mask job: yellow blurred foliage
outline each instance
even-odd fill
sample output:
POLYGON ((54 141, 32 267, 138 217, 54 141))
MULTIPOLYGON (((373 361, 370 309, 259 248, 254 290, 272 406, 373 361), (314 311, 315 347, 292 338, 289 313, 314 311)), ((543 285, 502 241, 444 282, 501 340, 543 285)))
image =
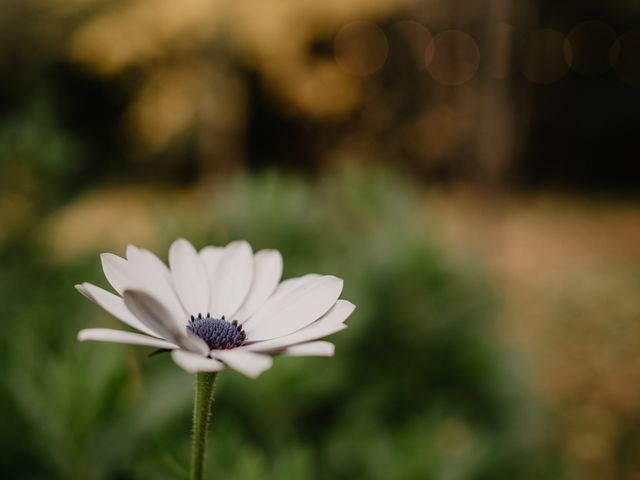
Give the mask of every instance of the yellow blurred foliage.
POLYGON ((186 2, 174 0, 137 0, 124 3, 114 2, 113 7, 99 13, 76 31, 69 44, 69 54, 71 58, 90 67, 101 74, 113 74, 133 65, 157 61, 169 55, 187 51, 202 42, 211 39, 218 29, 218 25, 222 17, 223 3, 207 0, 190 0, 186 2))
POLYGON ((228 66, 230 56, 239 60, 245 67, 258 72, 266 87, 292 112, 324 120, 340 119, 354 110, 362 100, 360 80, 344 71, 332 60, 313 55, 311 47, 317 38, 331 38, 342 25, 358 18, 384 18, 404 5, 411 4, 406 0, 358 0, 347 2, 332 0, 324 2, 281 0, 265 3, 246 0, 231 2, 204 0, 136 0, 127 3, 112 2, 99 9, 74 31, 67 48, 70 59, 100 75, 112 76, 134 69, 143 71, 142 80, 134 84, 135 98, 126 115, 124 127, 136 146, 145 153, 160 151, 193 127, 195 121, 214 122, 212 130, 234 133, 244 127, 246 107, 243 84, 228 66))
POLYGON ((159 237, 157 222, 154 221, 154 215, 167 206, 158 204, 158 199, 172 197, 136 186, 131 188, 108 188, 91 192, 82 196, 67 206, 58 210, 48 220, 42 236, 47 242, 52 259, 63 262, 74 257, 90 254, 94 254, 96 250, 109 251, 122 249, 123 245, 131 243, 153 247, 155 239, 159 237))

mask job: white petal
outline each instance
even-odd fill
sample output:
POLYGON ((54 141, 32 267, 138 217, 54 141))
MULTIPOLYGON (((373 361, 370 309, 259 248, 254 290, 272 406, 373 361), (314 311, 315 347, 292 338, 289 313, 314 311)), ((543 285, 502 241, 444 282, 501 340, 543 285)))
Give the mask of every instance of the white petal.
POLYGON ((233 349, 231 350, 215 350, 211 352, 215 357, 223 361, 229 367, 251 378, 255 378, 272 366, 272 360, 271 356, 251 352, 239 349, 233 349))
POLYGON ((281 298, 269 299, 261 309, 251 318, 252 324, 245 329, 249 341, 265 340, 282 336, 299 330, 310 324, 325 314, 336 302, 342 290, 343 280, 333 276, 323 276, 301 285, 288 294, 281 298))
POLYGON ((190 373, 219 371, 224 369, 224 364, 214 359, 205 357, 205 356, 187 351, 178 349, 171 352, 172 357, 176 364, 178 365, 186 371, 190 373))
POLYGON ((110 314, 117 318, 126 324, 144 333, 158 337, 160 335, 145 325, 130 312, 125 305, 122 298, 90 283, 84 283, 74 287, 87 298, 97 304, 110 314))
POLYGON ((126 255, 129 262, 135 265, 142 265, 153 268, 154 272, 155 272, 168 282, 171 282, 171 276, 170 271, 166 264, 161 260, 151 251, 129 244, 126 248, 126 255))
POLYGON ((272 297, 281 297, 288 294, 297 288, 304 284, 308 284, 312 281, 322 277, 323 276, 319 274, 311 273, 299 277, 295 277, 287 279, 281 282, 278 286, 272 297))
POLYGON ((228 320, 237 311, 246 297, 252 282, 253 270, 253 255, 250 245, 245 241, 236 241, 227 245, 215 269, 213 282, 211 288, 210 312, 214 317, 219 318, 224 315, 228 320))
POLYGON ((198 337, 190 333, 174 319, 163 305, 148 293, 137 290, 125 290, 123 296, 125 304, 130 311, 145 324, 154 330, 159 332, 163 337, 172 342, 187 350, 199 353, 206 355, 209 350, 205 342, 198 337))
POLYGON ((177 346, 169 342, 137 333, 123 331, 119 330, 100 328, 82 329, 78 334, 78 341, 94 341, 118 343, 147 346, 165 349, 175 349, 177 346))
POLYGON ((350 316, 356 306, 345 300, 338 300, 332 309, 320 319, 308 326, 291 334, 270 340, 260 341, 246 346, 247 350, 262 352, 274 351, 294 345, 306 342, 327 336, 347 328, 343 322, 350 316))
POLYGON ((324 341, 317 341, 315 342, 305 343, 289 347, 282 352, 282 355, 287 356, 334 356, 335 347, 332 343, 324 341))
POLYGON ((127 256, 130 266, 138 275, 140 279, 139 285, 141 290, 147 291, 164 304, 174 318, 183 320, 182 323, 186 325, 190 314, 184 310, 178 298, 171 279, 171 274, 168 268, 156 255, 149 251, 132 245, 127 245, 127 256))
POLYGON ((100 255, 104 274, 108 281, 117 292, 121 294, 127 288, 136 286, 138 282, 135 274, 126 260, 112 253, 104 253, 100 255))
POLYGON ((318 274, 307 274, 303 276, 290 278, 283 281, 278 285, 275 291, 259 309, 255 313, 242 323, 246 330, 251 328, 256 324, 255 319, 262 310, 269 304, 270 308, 277 304, 279 300, 284 298, 292 292, 303 285, 309 284, 322 276, 318 274))
POLYGON ((174 317, 182 319, 185 325, 188 320, 189 316, 182 307, 173 288, 170 278, 169 270, 163 262, 150 252, 131 245, 127 245, 127 260, 113 254, 107 253, 100 255, 105 275, 113 287, 121 294, 126 289, 138 289, 146 291, 158 298, 167 307, 174 317))
POLYGON ((215 271, 224 251, 224 247, 206 246, 200 250, 199 255, 205 267, 208 276, 210 288, 213 284, 213 282, 215 271))
POLYGON ((208 312, 209 298, 209 283, 205 269, 194 247, 186 239, 178 239, 171 245, 169 253, 169 260, 174 287, 183 306, 190 315, 204 314, 208 312))
POLYGON ((256 253, 253 260, 253 278, 249 292, 240 310, 233 315, 233 319, 242 322, 255 313, 274 292, 277 287, 281 277, 283 268, 283 261, 280 252, 276 250, 263 250, 256 253))
POLYGON ((260 341, 246 346, 245 348, 250 351, 266 353, 274 353, 292 346, 319 339, 334 334, 347 328, 346 324, 330 326, 322 326, 325 328, 310 326, 292 334, 270 340, 260 341))

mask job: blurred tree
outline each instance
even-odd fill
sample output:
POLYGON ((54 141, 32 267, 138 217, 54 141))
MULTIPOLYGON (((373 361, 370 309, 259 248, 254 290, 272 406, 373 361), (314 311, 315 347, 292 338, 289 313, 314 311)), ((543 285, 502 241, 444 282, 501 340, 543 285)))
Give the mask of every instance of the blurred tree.
POLYGON ((53 99, 53 113, 70 136, 89 147, 82 161, 88 178, 99 171, 120 179, 125 165, 129 176, 182 181, 240 168, 276 164, 310 171, 325 163, 388 161, 428 179, 473 180, 493 187, 514 180, 524 183, 562 182, 568 184, 635 185, 635 164, 624 153, 631 148, 638 95, 633 72, 634 43, 628 39, 606 46, 594 36, 587 56, 611 51, 601 77, 585 77, 573 60, 565 36, 584 20, 600 19, 618 36, 634 26, 634 2, 565 4, 489 0, 485 2, 424 0, 417 3, 404 0, 334 2, 322 3, 286 1, 260 6, 252 2, 190 1, 187 7, 177 0, 117 2, 113 1, 35 0, 28 9, 22 1, 4 1, 0 18, 4 25, 0 61, 8 73, 0 82, 0 102, 10 114, 42 94, 53 99))

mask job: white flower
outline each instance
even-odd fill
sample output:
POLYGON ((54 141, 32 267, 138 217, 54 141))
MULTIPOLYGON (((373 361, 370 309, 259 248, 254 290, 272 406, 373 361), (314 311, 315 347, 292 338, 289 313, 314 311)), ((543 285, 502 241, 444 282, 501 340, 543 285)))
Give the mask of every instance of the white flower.
POLYGON ((262 250, 254 254, 247 241, 235 241, 224 247, 207 246, 198 252, 187 240, 178 239, 171 246, 169 253, 169 268, 150 251, 128 245, 125 259, 109 253, 100 255, 106 278, 119 295, 113 294, 90 283, 75 285, 78 291, 126 324, 143 333, 100 328, 80 330, 78 339, 141 345, 170 350, 174 361, 188 372, 218 371, 227 366, 251 377, 256 377, 272 366, 272 355, 301 356, 333 356, 335 345, 318 339, 346 328, 345 321, 355 308, 351 302, 338 299, 344 282, 335 276, 311 274, 282 281, 282 256, 277 250, 262 250))

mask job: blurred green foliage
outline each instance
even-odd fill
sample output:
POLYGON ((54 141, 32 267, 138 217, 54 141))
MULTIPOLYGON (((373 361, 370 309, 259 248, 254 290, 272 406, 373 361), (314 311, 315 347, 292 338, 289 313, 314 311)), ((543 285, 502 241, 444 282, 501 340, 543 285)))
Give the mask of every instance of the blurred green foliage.
POLYGON ((0 243, 17 231, 21 231, 35 217, 43 213, 48 213, 64 199, 76 192, 81 183, 77 181, 81 164, 78 160, 82 151, 79 141, 72 135, 56 120, 52 102, 45 93, 34 97, 21 108, 8 115, 0 116, 0 243))
MULTIPOLYGON (((219 376, 208 459, 210 478, 241 479, 505 479, 565 478, 564 470, 549 445, 545 426, 548 419, 528 392, 524 372, 516 359, 496 343, 491 324, 492 296, 480 269, 448 260, 431 240, 422 205, 410 185, 384 171, 351 169, 314 183, 270 173, 212 185, 207 201, 198 212, 180 209, 159 220, 166 231, 166 246, 177 234, 188 234, 197 245, 247 238, 255 248, 279 248, 285 257, 285 277, 312 271, 337 274, 345 279, 344 297, 358 305, 347 330, 334 337, 338 350, 334 359, 277 359, 274 368, 255 381, 228 370, 219 376)), ((75 341, 76 330, 90 326, 118 326, 118 322, 74 292, 72 284, 87 280, 105 285, 96 256, 60 265, 47 260, 38 234, 10 244, 0 254, 0 290, 4 334, 0 338, 0 410, 3 414, 0 438, 0 470, 13 478, 86 480, 151 478, 162 479, 187 478, 193 380, 166 356, 147 357, 146 349, 104 344, 80 344, 75 341)))

